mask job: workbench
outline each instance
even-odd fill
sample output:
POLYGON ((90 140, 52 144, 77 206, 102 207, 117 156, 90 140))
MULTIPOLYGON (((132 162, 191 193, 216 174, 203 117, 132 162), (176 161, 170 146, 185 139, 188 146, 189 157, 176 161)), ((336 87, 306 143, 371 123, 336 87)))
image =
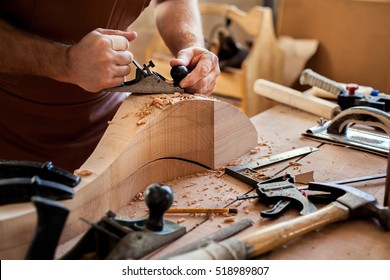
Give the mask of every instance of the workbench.
MULTIPOLYGON (((252 122, 258 131, 258 146, 231 164, 241 164, 304 146, 312 146, 320 149, 308 155, 268 166, 261 170, 266 178, 289 173, 294 176, 312 172, 314 181, 325 182, 358 177, 386 172, 387 158, 377 155, 331 144, 325 144, 300 135, 307 129, 316 125, 318 117, 284 105, 278 105, 251 118, 252 122)), ((222 214, 165 214, 164 218, 181 224, 186 227, 187 233, 176 241, 148 255, 144 259, 160 259, 165 255, 185 245, 219 230, 241 219, 251 218, 255 224, 236 235, 243 235, 255 230, 299 216, 299 211, 291 208, 276 219, 262 218, 258 212, 269 208, 258 199, 236 200, 237 196, 255 192, 251 187, 224 173, 224 169, 205 171, 182 178, 177 178, 165 183, 172 187, 174 194, 174 207, 194 208, 199 207, 218 208, 227 207, 238 208, 238 213, 227 216, 222 214)), ((280 260, 339 260, 360 260, 390 260, 390 231, 384 231, 374 219, 363 219, 336 223, 288 242, 283 246, 259 257, 259 259, 280 260)), ((144 201, 136 198, 116 213, 119 218, 131 219, 147 217, 148 211, 144 201)), ((382 206, 385 187, 385 178, 350 184, 350 185, 374 195, 382 206)), ((69 242, 60 246, 57 251, 57 257, 62 255, 70 246, 69 242)))

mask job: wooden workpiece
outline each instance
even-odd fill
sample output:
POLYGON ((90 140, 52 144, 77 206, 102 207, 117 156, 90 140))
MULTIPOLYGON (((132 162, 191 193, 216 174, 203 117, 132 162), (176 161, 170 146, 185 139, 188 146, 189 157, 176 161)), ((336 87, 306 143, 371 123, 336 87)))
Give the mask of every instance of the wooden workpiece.
MULTIPOLYGON (((234 162, 240 164, 292 149, 310 145, 321 149, 304 157, 272 165, 262 169, 265 177, 289 173, 296 175, 313 172, 314 180, 318 182, 326 182, 386 172, 387 158, 372 154, 334 145, 321 143, 301 136, 302 132, 316 124, 318 117, 284 105, 279 105, 251 118, 252 123, 258 129, 258 147, 234 162)), ((235 201, 236 196, 247 193, 251 188, 239 181, 223 173, 223 170, 210 170, 184 177, 166 182, 173 187, 175 197, 174 207, 232 207, 238 209, 238 214, 234 215, 178 214, 166 214, 164 218, 178 222, 187 227, 188 233, 176 241, 158 251, 148 255, 145 259, 159 259, 173 251, 185 245, 208 235, 241 219, 250 218, 254 221, 254 225, 236 236, 242 236, 259 229, 299 216, 298 211, 291 209, 275 220, 260 218, 259 211, 268 208, 256 199, 235 201)), ((291 241, 276 249, 257 258, 264 259, 336 259, 390 259, 390 232, 383 230, 374 219, 364 219, 336 223, 291 241)), ((350 185, 376 196, 379 202, 383 204, 385 178, 371 181, 356 183, 350 185)), ((122 217, 134 218, 147 216, 146 208, 143 201, 135 201, 119 210, 118 214, 122 217)))
MULTIPOLYGON (((87 230, 89 225, 80 219, 80 217, 95 223, 109 210, 116 211, 130 202, 138 193, 143 192, 149 184, 163 182, 178 177, 202 171, 206 168, 214 169, 224 165, 251 150, 257 144, 257 133, 253 125, 245 115, 235 107, 211 98, 200 96, 174 94, 164 95, 133 95, 122 104, 95 150, 90 157, 75 173, 83 177, 80 184, 75 188, 76 193, 75 198, 62 202, 70 211, 61 239, 62 244, 87 230)), ((0 206, 0 259, 23 259, 31 242, 36 226, 37 219, 34 208, 30 202, 0 206)))

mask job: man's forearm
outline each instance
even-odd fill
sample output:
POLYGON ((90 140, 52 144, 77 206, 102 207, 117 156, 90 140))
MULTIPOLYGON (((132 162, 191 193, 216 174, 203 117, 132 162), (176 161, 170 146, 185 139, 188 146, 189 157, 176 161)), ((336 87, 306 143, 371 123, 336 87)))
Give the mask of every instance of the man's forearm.
POLYGON ((49 77, 54 79, 61 80, 65 78, 66 64, 66 58, 68 46, 56 43, 45 39, 22 31, 16 28, 4 21, 0 19, 0 51, 1 55, 0 66, 0 71, 4 72, 36 75, 49 77))
POLYGON ((157 27, 164 41, 170 50, 175 55, 180 50, 188 47, 197 46, 204 47, 204 42, 201 21, 198 9, 198 0, 157 0, 156 11, 156 21, 157 27))

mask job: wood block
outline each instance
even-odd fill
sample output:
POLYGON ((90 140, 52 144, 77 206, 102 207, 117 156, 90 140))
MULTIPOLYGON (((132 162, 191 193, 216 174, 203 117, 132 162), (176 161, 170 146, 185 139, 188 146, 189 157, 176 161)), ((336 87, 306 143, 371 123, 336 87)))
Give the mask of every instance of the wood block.
MULTIPOLYGON (((142 192, 150 183, 165 182, 177 177, 195 173, 208 168, 215 169, 239 157, 257 145, 257 132, 250 120, 238 109, 226 103, 200 96, 176 95, 132 95, 120 107, 94 152, 79 169, 92 172, 89 176, 83 176, 81 182, 76 188, 76 194, 73 199, 61 202, 71 211, 61 238, 61 243, 68 241, 85 231, 89 226, 80 220, 80 216, 92 222, 98 221, 108 210, 115 211, 129 203, 137 193, 142 192), (146 116, 139 116, 142 111, 146 116)), ((21 203, 0 207, 0 259, 23 259, 31 242, 37 221, 35 210, 31 203, 21 203)))

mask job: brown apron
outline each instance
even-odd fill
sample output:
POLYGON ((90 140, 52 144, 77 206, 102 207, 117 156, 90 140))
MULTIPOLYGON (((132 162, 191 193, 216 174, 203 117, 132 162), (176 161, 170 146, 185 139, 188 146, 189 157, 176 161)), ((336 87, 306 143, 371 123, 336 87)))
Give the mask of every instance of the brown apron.
MULTIPOLYGON (((55 165, 72 171, 80 166, 93 151, 107 127, 107 123, 113 116, 122 102, 126 97, 126 93, 89 93, 77 86, 42 77, 0 73, 0 159, 30 160, 43 162, 52 161, 55 165)), ((112 29, 125 30, 139 15, 151 0, 38 0, 34 1, 18 0, 0 0, 0 17, 17 27, 26 31, 63 43, 73 43, 78 41, 88 33, 98 27, 112 29)))

